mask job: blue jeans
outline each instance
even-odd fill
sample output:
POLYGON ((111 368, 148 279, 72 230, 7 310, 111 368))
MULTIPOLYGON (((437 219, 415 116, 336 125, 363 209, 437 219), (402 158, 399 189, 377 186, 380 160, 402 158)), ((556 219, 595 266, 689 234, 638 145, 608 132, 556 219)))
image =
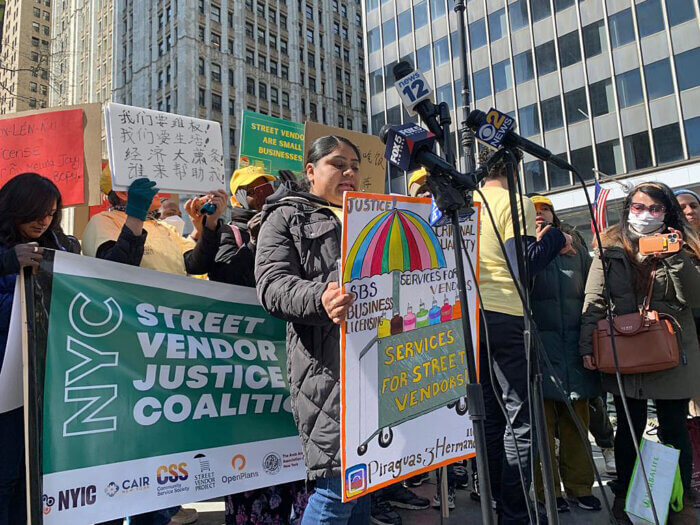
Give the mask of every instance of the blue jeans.
POLYGON ((24 451, 24 428, 23 409, 19 408, 8 412, 0 414, 0 525, 21 525, 26 523, 26 493, 24 451))
POLYGON ((370 515, 370 496, 365 496, 346 503, 342 503, 342 489, 340 476, 332 478, 323 478, 316 480, 316 489, 310 497, 302 519, 302 525, 365 525, 369 523, 370 515))

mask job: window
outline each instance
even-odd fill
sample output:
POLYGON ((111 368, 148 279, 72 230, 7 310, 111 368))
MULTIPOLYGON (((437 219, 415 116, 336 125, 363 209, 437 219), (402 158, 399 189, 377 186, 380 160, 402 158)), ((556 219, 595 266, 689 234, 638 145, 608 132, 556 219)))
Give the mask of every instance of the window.
POLYGON ((316 120, 317 118, 317 105, 314 103, 310 103, 309 105, 310 109, 309 114, 310 112, 310 117, 312 120, 316 120))
POLYGON ((280 52, 285 55, 289 54, 288 53, 288 43, 286 39, 282 38, 280 40, 280 52))
POLYGON ((310 43, 314 43, 314 33, 313 29, 307 28, 306 33, 306 41, 310 43))
POLYGON ((514 56, 514 67, 516 84, 521 84, 534 78, 534 72, 533 68, 532 55, 530 50, 527 51, 514 56))
POLYGON ((439 66, 450 61, 450 57, 448 43, 448 37, 444 37, 434 43, 434 54, 435 52, 434 62, 436 66, 439 66))
POLYGON ((559 12, 575 4, 575 0, 554 0, 555 10, 557 12, 559 12))
POLYGON ((645 78, 648 98, 651 100, 665 96, 673 93, 673 86, 669 59, 666 58, 644 66, 645 70, 645 78))
POLYGON ((639 69, 635 69, 628 72, 616 76, 616 82, 620 107, 623 108, 635 105, 641 103, 643 98, 642 93, 642 89, 639 69))
POLYGON ((278 104, 279 102, 279 92, 278 88, 274 87, 270 87, 270 101, 274 104, 278 104))
POLYGON ((288 78, 289 74, 288 65, 284 64, 283 63, 280 67, 280 76, 282 76, 284 78, 288 78))
POLYGON ((424 26, 428 23, 427 9, 427 5, 425 0, 424 0, 414 5, 413 9, 414 17, 414 26, 416 30, 424 26))
POLYGON ((290 106, 289 97, 289 93, 283 91, 282 94, 282 107, 288 109, 290 106))
POLYGON ((431 19, 434 21, 439 18, 444 16, 446 12, 445 4, 445 0, 431 0, 430 5, 431 15, 431 19))
POLYGON ((634 31, 631 11, 629 8, 609 17, 609 23, 612 47, 615 48, 626 44, 634 40, 634 31))
POLYGON ((535 47, 535 54, 538 76, 543 76, 556 70, 556 59, 554 41, 550 41, 535 47))
POLYGON ((246 89, 247 93, 254 96, 255 94, 255 88, 256 84, 254 79, 247 76, 246 81, 246 89))
POLYGON ((38 22, 34 22, 32 23, 33 29, 34 31, 38 33, 40 32, 40 25, 38 22))
POLYGON ((558 38, 560 64, 562 68, 572 65, 580 61, 581 59, 578 30, 576 30, 558 38))
POLYGON ((675 60, 678 84, 679 90, 685 90, 700 85, 700 69, 697 64, 700 64, 700 48, 697 47, 686 52, 675 55, 675 60))
MULTIPOLYGON (((550 164, 548 167, 549 169, 549 178, 550 188, 554 188, 558 187, 567 186, 571 184, 571 176, 568 171, 562 169, 557 167, 550 164)), ((555 156, 567 161, 567 159, 565 154, 560 154, 555 156)))
POLYGON ((229 115, 235 115, 235 103, 234 99, 229 99, 229 115))
POLYGON ((393 19, 390 19, 382 24, 382 29, 383 43, 385 46, 392 43, 396 40, 396 30, 393 19))
POLYGON ((594 175, 593 170, 594 166, 593 157, 593 151, 591 146, 587 146, 582 148, 571 151, 571 164, 575 166, 585 180, 594 180, 594 175))
POLYGON ((203 26, 199 26, 198 31, 199 38, 200 42, 205 43, 205 27, 203 26))
POLYGON ((221 113, 222 108, 222 99, 220 95, 212 93, 211 97, 212 111, 221 113))
POLYGON ((693 157, 700 156, 700 117, 696 117, 687 120, 684 122, 685 126, 686 138, 689 156, 693 157))
POLYGON ((453 107, 452 84, 447 84, 440 87, 436 90, 436 95, 437 103, 446 102, 451 109, 453 107))
POLYGON ((205 75, 205 62, 203 58, 199 58, 198 63, 198 67, 199 75, 205 75))
POLYGON ((475 101, 480 99, 491 95, 491 83, 490 79, 489 68, 485 68, 481 70, 474 73, 474 83, 475 101))
POLYGON ((519 127, 521 135, 525 137, 528 137, 539 134, 540 130, 538 113, 537 113, 537 104, 533 104, 519 109, 519 127))
POLYGON ((255 57, 254 52, 252 49, 246 48, 246 63, 250 65, 254 65, 255 61, 255 57))
POLYGON ((418 70, 422 72, 428 72, 431 68, 431 54, 430 45, 426 45, 416 51, 416 66, 418 70))
POLYGON ((589 89, 592 117, 596 117, 610 112, 614 107, 614 103, 612 83, 611 79, 609 78, 590 85, 589 89))
POLYGON ((596 152, 599 170, 608 175, 621 174, 623 169, 622 152, 618 138, 610 141, 601 143, 596 145, 596 152))
POLYGON ((636 4, 637 20, 640 37, 648 36, 663 30, 664 26, 663 15, 660 2, 662 0, 646 0, 643 2, 636 4))
POLYGON ((219 34, 212 32, 211 35, 211 43, 215 48, 220 49, 221 45, 221 37, 219 34))
POLYGON ((198 0, 198 8, 200 13, 204 14, 204 0, 198 0))
POLYGON ((586 58, 589 58, 601 54, 606 42, 604 22, 601 20, 588 25, 583 28, 583 35, 584 51, 586 58))
POLYGON ((266 56, 260 53, 258 55, 258 68, 263 69, 261 70, 266 70, 266 56))
POLYGON ((313 20, 313 7, 307 4, 305 7, 305 15, 307 19, 312 20, 313 20))
POLYGON ((258 95, 260 99, 267 99, 267 86, 264 82, 260 82, 258 88, 259 86, 259 95, 258 95))
POLYGON ((309 66, 315 68, 315 55, 316 54, 309 52, 307 54, 307 62, 309 66))
POLYGON ((234 52, 234 40, 230 38, 228 40, 228 51, 231 56, 234 52))
POLYGON ((534 161, 528 162, 523 165, 525 176, 525 184, 527 192, 540 192, 546 190, 546 184, 544 166, 543 162, 539 159, 534 161))
POLYGON ((221 68, 220 64, 212 63, 210 68, 211 72, 211 78, 213 82, 220 83, 221 81, 221 68))
POLYGON ((569 125, 586 119, 586 115, 588 114, 588 109, 586 99, 585 88, 580 88, 564 94, 564 102, 567 121, 569 125))
POLYGON ((558 128, 563 127, 563 120, 560 96, 556 96, 541 102, 543 125, 545 131, 550 131, 558 128))
POLYGON ((265 30, 259 27, 257 31, 257 39, 259 43, 264 45, 266 41, 266 37, 265 30))
POLYGON ((340 104, 344 103, 343 102, 343 94, 342 90, 338 90, 336 94, 336 101, 340 104))
POLYGON ((252 39, 254 38, 254 25, 250 22, 247 21, 245 25, 245 32, 246 36, 252 39))
POLYGON ((683 159, 683 152, 680 133, 680 128, 678 123, 673 123, 652 130, 657 164, 663 164, 683 159))
POLYGON ((36 93, 38 90, 38 84, 35 82, 30 82, 30 91, 36 93))
POLYGON ((409 35, 412 33, 411 14, 411 10, 407 10, 398 14, 397 21, 398 28, 399 34, 399 39, 409 35))
POLYGON ((473 50, 481 47, 486 45, 487 40, 486 36, 486 32, 485 19, 483 18, 469 24, 469 32, 471 49, 473 50))
POLYGON ((504 37, 507 32, 507 26, 505 13, 505 9, 503 8, 488 15, 489 25, 489 34, 491 42, 498 40, 503 37, 504 37))
POLYGON ((220 23, 221 21, 221 11, 220 7, 212 4, 211 7, 211 18, 213 22, 220 23))
POLYGON ((206 94, 205 89, 201 88, 199 88, 198 102, 200 107, 206 107, 206 94))
POLYGON ((275 75, 279 74, 278 73, 278 62, 274 60, 270 60, 269 69, 270 74, 275 75))
POLYGON ((513 84, 512 80, 510 64, 510 59, 505 60, 493 65, 494 87, 494 91, 497 93, 511 88, 513 84))
POLYGON ((509 13, 511 28, 512 31, 516 31, 528 25, 528 17, 526 0, 517 0, 517 1, 509 5, 509 13))
POLYGON ((695 10, 692 0, 666 0, 666 6, 667 6, 669 22, 670 26, 674 26, 694 18, 695 16, 695 10))
POLYGON ((533 18, 533 22, 535 22, 548 17, 551 13, 549 0, 529 0, 531 8, 533 18))
POLYGON ((379 26, 369 31, 368 38, 368 42, 369 52, 371 53, 379 50, 381 46, 380 39, 379 26))
POLYGON ((627 164, 628 171, 633 171, 643 169, 651 166, 651 159, 649 138, 648 133, 646 131, 625 137, 624 136, 623 144, 625 157, 627 164))

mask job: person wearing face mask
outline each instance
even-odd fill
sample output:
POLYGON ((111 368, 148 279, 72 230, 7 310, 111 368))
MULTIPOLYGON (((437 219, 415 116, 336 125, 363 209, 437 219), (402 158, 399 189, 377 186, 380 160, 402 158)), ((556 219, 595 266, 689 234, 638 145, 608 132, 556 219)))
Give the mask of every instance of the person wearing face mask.
POLYGON ((168 198, 162 200, 158 213, 159 220, 167 223, 174 227, 177 232, 182 236, 184 231, 185 223, 178 202, 168 198))
POLYGON ((308 479, 316 481, 316 490, 309 499, 302 521, 303 525, 329 524, 365 524, 369 522, 370 498, 366 496, 346 503, 342 503, 340 452, 340 324, 344 322, 355 296, 340 289, 337 262, 341 255, 342 209, 343 193, 358 189, 361 156, 358 148, 347 139, 338 136, 325 136, 314 141, 308 150, 305 169, 310 188, 309 192, 296 191, 284 186, 264 205, 256 253, 255 270, 258 296, 263 307, 271 314, 287 321, 287 344, 288 374, 293 414, 300 433, 308 479))
MULTIPOLYGON (((673 316, 681 326, 677 331, 681 360, 675 368, 654 372, 622 375, 623 391, 619 390, 615 375, 602 373, 603 390, 613 393, 618 416, 618 424, 614 445, 618 482, 615 489, 614 514, 622 523, 631 523, 624 512, 625 494, 631 478, 636 458, 631 431, 641 440, 646 424, 648 399, 655 401, 659 424, 659 438, 680 451, 679 467, 684 490, 684 509, 678 513, 671 511, 668 523, 696 523, 691 497, 692 449, 686 424, 689 399, 700 395, 700 352, 691 309, 700 305, 700 274, 696 266, 700 257, 700 241, 697 234, 689 225, 673 192, 663 183, 642 183, 635 187, 625 199, 621 222, 601 233, 602 247, 605 253, 612 311, 617 315, 635 313, 645 299, 650 282, 653 287, 649 309, 673 316), (639 250, 639 238, 657 233, 676 233, 683 241, 683 247, 678 253, 642 255, 639 250), (624 412, 621 396, 626 397, 634 428, 629 428, 624 412)), ((589 273, 581 322, 579 348, 586 368, 596 370, 593 354, 593 337, 597 323, 607 315, 601 258, 595 257, 589 273)))

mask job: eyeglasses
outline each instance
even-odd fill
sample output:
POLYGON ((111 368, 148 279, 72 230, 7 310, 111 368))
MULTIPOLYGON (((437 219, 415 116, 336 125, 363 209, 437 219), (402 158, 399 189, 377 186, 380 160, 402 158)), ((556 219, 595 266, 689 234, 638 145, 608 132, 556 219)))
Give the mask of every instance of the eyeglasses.
POLYGON ((630 212, 636 215, 643 213, 644 211, 648 211, 652 216, 657 218, 663 215, 666 211, 666 207, 663 205, 659 205, 655 204, 653 205, 647 206, 642 203, 637 203, 633 202, 630 206, 630 212))

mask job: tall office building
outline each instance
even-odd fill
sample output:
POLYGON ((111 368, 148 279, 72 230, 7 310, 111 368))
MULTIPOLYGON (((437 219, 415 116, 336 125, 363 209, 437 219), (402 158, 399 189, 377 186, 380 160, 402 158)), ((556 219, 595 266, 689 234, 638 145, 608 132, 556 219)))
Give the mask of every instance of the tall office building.
POLYGON ((52 76, 56 85, 50 96, 51 106, 59 106, 98 102, 105 103, 112 99, 112 50, 113 28, 113 2, 102 0, 66 0, 54 3, 52 17, 53 31, 52 50, 55 56, 60 56, 62 60, 54 60, 52 64, 52 76))
POLYGON ((46 107, 49 99, 49 91, 55 87, 50 76, 50 65, 52 58, 50 49, 51 27, 51 0, 6 0, 3 20, 2 43, 0 50, 0 114, 8 113, 46 107))
POLYGON ((149 2, 137 0, 115 0, 114 101, 221 121, 227 170, 235 168, 239 137, 239 124, 243 108, 295 121, 311 120, 360 131, 367 130, 366 90, 361 8, 358 2, 303 0, 281 2, 266 0, 192 0, 149 2))
MULTIPOLYGON (((593 179, 594 169, 611 176, 629 176, 628 183, 656 178, 674 186, 700 186, 700 32, 698 6, 695 0, 515 0, 471 0, 467 3, 469 80, 472 107, 486 111, 493 106, 517 119, 520 134, 546 147, 579 168, 587 179, 593 179)), ((397 123, 408 118, 393 85, 392 67, 398 60, 409 59, 432 83, 438 101, 461 102, 461 81, 457 21, 453 0, 365 0, 371 127, 374 134, 385 122, 397 123)), ((527 191, 550 192, 556 208, 568 210, 568 218, 579 225, 588 222, 581 207, 585 203, 570 174, 526 155, 523 166, 527 191)), ((611 199, 623 196, 621 185, 613 184, 611 199)), ((459 122, 462 113, 453 111, 454 128, 459 122)))

